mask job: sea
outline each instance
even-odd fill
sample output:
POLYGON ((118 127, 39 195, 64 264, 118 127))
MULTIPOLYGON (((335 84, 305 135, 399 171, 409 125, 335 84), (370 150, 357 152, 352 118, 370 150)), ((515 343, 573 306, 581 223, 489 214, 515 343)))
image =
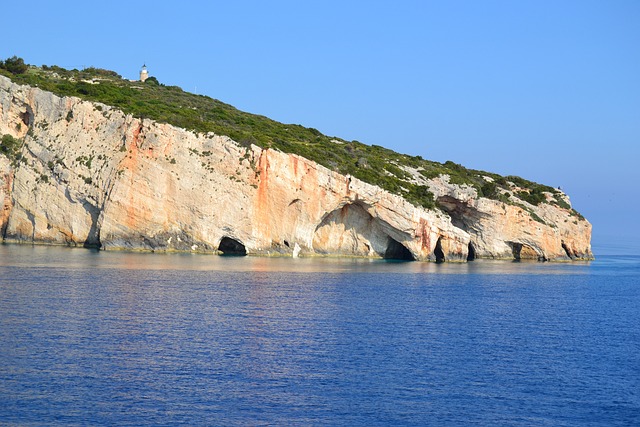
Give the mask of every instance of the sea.
POLYGON ((467 263, 430 263, 356 259, 233 257, 198 254, 152 254, 20 245, 0 245, 0 425, 7 426, 626 426, 640 426, 640 256, 600 256, 592 262, 551 263, 477 260, 467 263))

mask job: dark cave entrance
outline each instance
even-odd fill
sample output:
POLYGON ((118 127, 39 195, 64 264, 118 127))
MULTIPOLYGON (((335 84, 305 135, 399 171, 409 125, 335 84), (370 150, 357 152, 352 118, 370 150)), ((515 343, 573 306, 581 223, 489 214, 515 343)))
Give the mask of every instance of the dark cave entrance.
POLYGON ((435 247, 434 254, 436 259, 436 263, 441 263, 445 262, 445 256, 444 252, 442 248, 442 237, 440 237, 437 242, 435 247))
POLYGON ((386 250, 383 256, 384 259, 400 260, 405 261, 414 261, 415 257, 413 255, 405 246, 393 239, 389 237, 389 242, 386 250))
POLYGON ((32 120, 32 112, 31 114, 28 110, 23 113, 22 112, 21 118, 22 122, 28 127, 30 124, 32 120))
POLYGON ((511 244, 512 248, 512 253, 515 261, 520 261, 521 259, 521 253, 523 245, 518 243, 513 243, 511 244))
POLYGON ((34 123, 34 119, 35 117, 32 109, 31 106, 27 105, 24 112, 19 115, 19 117, 24 125, 28 128, 34 123))
POLYGON ((573 259, 573 256, 571 251, 568 246, 567 246, 565 242, 562 242, 562 247, 564 250, 568 258, 573 259))
POLYGON ((247 255, 246 249, 244 245, 240 242, 236 240, 229 237, 223 237, 219 245, 218 249, 223 255, 228 256, 243 256, 247 255))
POLYGON ((476 251, 474 245, 470 242, 468 246, 468 250, 467 261, 472 261, 476 259, 477 255, 476 256, 476 251))

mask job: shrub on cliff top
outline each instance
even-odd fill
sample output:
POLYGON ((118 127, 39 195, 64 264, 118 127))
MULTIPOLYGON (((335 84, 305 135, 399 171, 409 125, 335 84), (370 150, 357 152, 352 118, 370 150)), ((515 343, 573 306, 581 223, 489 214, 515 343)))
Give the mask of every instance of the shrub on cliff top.
POLYGON ((13 74, 22 74, 26 72, 28 68, 23 59, 16 56, 12 56, 14 57, 9 58, 4 61, 0 61, 0 67, 8 71, 13 74))
POLYGON ((101 68, 89 67, 82 70, 82 73, 85 73, 94 76, 111 77, 120 78, 123 77, 114 71, 103 69, 101 68))

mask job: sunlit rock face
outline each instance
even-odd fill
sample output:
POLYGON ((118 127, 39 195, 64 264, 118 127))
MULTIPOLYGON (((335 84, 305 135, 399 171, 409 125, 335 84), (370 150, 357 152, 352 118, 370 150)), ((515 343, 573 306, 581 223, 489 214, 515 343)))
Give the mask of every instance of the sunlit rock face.
MULTIPOLYGON (((454 225, 468 232, 470 236, 469 248, 467 252, 469 258, 527 259, 548 260, 575 260, 592 259, 591 246, 591 224, 572 210, 545 203, 533 205, 511 196, 512 204, 484 198, 478 198, 474 189, 460 187, 448 183, 446 179, 436 179, 429 183, 441 208, 448 213, 454 225)), ((568 195, 561 193, 565 203, 570 206, 568 195)))
POLYGON ((478 197, 473 189, 454 185, 441 178, 427 182, 441 209, 431 211, 413 206, 402 198, 349 176, 341 175, 302 157, 254 146, 243 147, 224 135, 198 134, 169 125, 133 118, 112 107, 71 98, 62 98, 35 88, 16 85, 0 75, 0 132, 25 140, 18 160, 0 155, 0 228, 4 241, 90 246, 111 249, 213 252, 232 254, 355 256, 410 260, 461 261, 484 257, 492 258, 562 260, 590 258, 591 225, 584 219, 573 216, 569 210, 546 204, 523 207, 478 197))

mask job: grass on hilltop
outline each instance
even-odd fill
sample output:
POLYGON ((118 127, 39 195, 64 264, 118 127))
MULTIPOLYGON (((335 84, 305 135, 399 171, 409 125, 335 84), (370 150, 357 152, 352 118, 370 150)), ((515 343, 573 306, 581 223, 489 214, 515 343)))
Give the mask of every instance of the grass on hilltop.
POLYGON ((430 209, 437 208, 433 195, 426 186, 413 183, 410 175, 401 166, 407 166, 417 170, 428 180, 444 174, 449 175, 451 183, 475 187, 479 196, 509 202, 509 193, 534 205, 546 202, 544 191, 555 196, 552 203, 562 207, 568 207, 556 189, 513 176, 503 177, 497 174, 469 169, 450 161, 443 163, 425 160, 419 156, 404 155, 376 145, 370 146, 357 141, 348 141, 324 135, 316 129, 294 124, 283 124, 263 116, 244 112, 211 97, 189 93, 176 86, 165 86, 152 76, 145 83, 126 80, 113 71, 90 67, 83 70, 67 70, 57 66, 21 67, 15 57, 0 63, 0 73, 18 83, 37 87, 61 96, 73 96, 110 105, 136 117, 156 120, 200 133, 212 132, 228 136, 243 146, 255 145, 300 155, 337 172, 350 175, 403 197, 413 204, 430 209), (6 62, 11 59, 14 70, 6 69, 6 62))

